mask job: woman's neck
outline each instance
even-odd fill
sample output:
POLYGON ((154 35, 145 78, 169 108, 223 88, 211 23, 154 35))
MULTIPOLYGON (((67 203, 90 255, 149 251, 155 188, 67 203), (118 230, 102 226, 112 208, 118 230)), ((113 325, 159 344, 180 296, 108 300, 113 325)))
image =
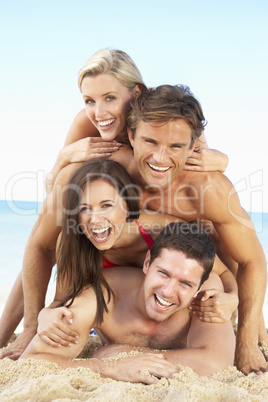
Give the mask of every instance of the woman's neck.
POLYGON ((128 137, 126 132, 125 131, 123 132, 118 134, 115 139, 118 142, 124 144, 129 144, 129 142, 128 137))

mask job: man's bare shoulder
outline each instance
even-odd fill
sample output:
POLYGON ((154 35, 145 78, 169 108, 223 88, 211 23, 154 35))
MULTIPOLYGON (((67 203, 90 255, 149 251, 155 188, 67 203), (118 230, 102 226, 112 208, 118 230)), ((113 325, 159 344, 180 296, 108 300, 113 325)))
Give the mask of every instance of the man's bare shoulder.
POLYGON ((203 186, 207 186, 210 185, 214 188, 219 191, 229 189, 232 185, 231 181, 222 173, 217 171, 205 172, 182 171, 177 179, 177 183, 184 184, 203 186))
POLYGON ((188 172, 184 171, 180 177, 181 180, 177 180, 179 190, 182 189, 176 194, 188 197, 192 205, 199 212, 199 216, 205 219, 211 220, 213 222, 222 222, 229 221, 230 217, 229 206, 231 201, 237 210, 241 208, 238 196, 231 181, 223 174, 219 172, 188 172))

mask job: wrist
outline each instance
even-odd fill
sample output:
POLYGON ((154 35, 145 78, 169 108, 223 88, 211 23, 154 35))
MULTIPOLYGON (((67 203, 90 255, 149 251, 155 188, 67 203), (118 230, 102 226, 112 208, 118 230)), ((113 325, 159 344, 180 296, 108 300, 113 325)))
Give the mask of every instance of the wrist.
POLYGON ((251 330, 253 329, 249 327, 238 326, 240 325, 238 324, 237 332, 236 337, 236 344, 239 345, 256 346, 258 343, 258 331, 251 330))
POLYGON ((25 314, 24 317, 24 321, 23 323, 24 329, 37 328, 37 324, 38 320, 39 311, 34 313, 32 312, 29 314, 25 314))
POLYGON ((56 165, 58 168, 60 170, 70 163, 70 158, 68 157, 68 153, 66 151, 66 147, 63 147, 60 151, 57 158, 56 163, 56 165))
POLYGON ((101 377, 104 378, 115 378, 115 369, 116 361, 111 359, 107 359, 109 358, 105 359, 99 359, 101 360, 96 359, 96 367, 94 371, 95 371, 100 374, 101 377))
POLYGON ((226 154, 222 153, 222 162, 220 172, 223 173, 224 173, 228 166, 229 162, 229 158, 226 154))

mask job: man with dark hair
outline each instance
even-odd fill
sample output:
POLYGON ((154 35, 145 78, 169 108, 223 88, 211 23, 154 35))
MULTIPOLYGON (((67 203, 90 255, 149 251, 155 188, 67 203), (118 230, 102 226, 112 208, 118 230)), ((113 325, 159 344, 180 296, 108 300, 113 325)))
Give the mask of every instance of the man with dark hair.
MULTIPOLYGON (((235 365, 246 374, 253 371, 259 374, 268 370, 268 364, 258 347, 258 340, 268 342, 268 338, 262 314, 262 307, 264 300, 267 278, 265 255, 258 239, 252 222, 246 211, 242 208, 237 194, 231 182, 221 172, 195 172, 184 170, 186 160, 192 156, 195 145, 195 141, 200 135, 205 124, 205 120, 200 105, 187 87, 180 86, 163 85, 154 89, 147 91, 135 100, 127 121, 129 138, 133 151, 133 160, 121 149, 113 157, 126 167, 134 182, 141 187, 141 201, 143 208, 173 215, 187 221, 203 219, 211 221, 214 226, 217 240, 225 247, 224 254, 220 255, 224 263, 227 255, 231 256, 238 266, 233 267, 239 289, 238 324, 236 343, 236 352, 235 365)), ((204 302, 204 309, 201 302, 199 308, 204 311, 211 301, 204 302)))
MULTIPOLYGON (((239 292, 239 316, 236 343, 235 365, 246 374, 252 371, 259 374, 268 370, 268 365, 258 346, 258 340, 268 343, 268 339, 261 313, 266 289, 266 263, 264 253, 256 234, 251 219, 241 206, 238 196, 231 182, 220 172, 196 172, 184 170, 186 161, 191 159, 195 146, 195 141, 200 135, 206 123, 200 104, 187 87, 164 85, 145 92, 138 97, 134 103, 127 122, 129 140, 133 149, 125 145, 110 156, 125 167, 135 184, 140 190, 140 203, 143 208, 172 215, 186 221, 202 220, 211 221, 220 240, 226 251, 220 256, 225 263, 224 257, 229 255, 239 265, 236 276, 239 292)), ((74 163, 63 168, 58 176, 54 185, 53 193, 48 196, 41 209, 38 220, 28 241, 24 260, 23 274, 26 294, 31 296, 28 301, 32 305, 31 317, 27 319, 32 325, 25 328, 24 338, 20 340, 21 350, 36 330, 36 317, 44 302, 45 290, 54 260, 54 251, 58 235, 61 229, 62 205, 62 187, 67 184, 76 167, 74 163), (36 260, 38 263, 38 275, 33 275, 36 260)), ((205 320, 211 320, 211 314, 206 311, 213 308, 215 297, 204 302, 200 301, 197 314, 201 314, 205 320)), ((215 304, 219 305, 221 300, 216 299, 215 304)), ((19 344, 14 353, 18 353, 19 344)))
POLYGON ((57 363, 64 368, 81 366, 90 368, 104 377, 110 377, 120 381, 142 382, 150 384, 158 382, 155 378, 145 374, 144 370, 157 377, 169 377, 174 373, 179 371, 178 365, 188 366, 201 375, 211 375, 233 364, 235 343, 233 329, 230 321, 221 324, 215 323, 204 323, 196 316, 191 314, 188 308, 201 286, 201 291, 209 288, 222 289, 222 285, 218 276, 211 272, 215 256, 214 246, 207 234, 198 231, 192 232, 190 225, 182 224, 189 229, 184 233, 181 223, 172 223, 164 229, 146 256, 142 270, 131 267, 117 267, 104 270, 104 275, 114 294, 113 300, 107 301, 108 311, 104 313, 102 324, 96 322, 96 296, 93 287, 85 289, 75 300, 70 309, 62 308, 51 309, 49 313, 69 316, 68 319, 73 318, 73 324, 68 324, 69 328, 76 331, 79 336, 79 341, 69 346, 69 342, 76 338, 69 337, 65 347, 57 348, 48 345, 41 340, 40 336, 36 335, 21 358, 35 358, 44 359, 57 363), (93 357, 99 359, 73 360, 81 351, 93 326, 108 344, 112 344, 108 351, 100 349, 93 357), (111 351, 118 353, 118 344, 123 344, 122 350, 131 350, 135 345, 143 354, 134 357, 116 360, 103 360, 103 357, 111 356, 111 351), (158 352, 164 349, 163 355, 158 352))

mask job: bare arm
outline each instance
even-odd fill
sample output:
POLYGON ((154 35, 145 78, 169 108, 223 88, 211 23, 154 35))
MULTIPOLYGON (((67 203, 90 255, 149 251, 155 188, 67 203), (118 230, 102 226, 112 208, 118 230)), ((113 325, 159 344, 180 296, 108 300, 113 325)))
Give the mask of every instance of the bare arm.
MULTIPOLYGON (((52 268, 55 262, 55 249, 56 239, 53 245, 53 235, 47 227, 43 228, 44 216, 44 211, 50 200, 46 200, 43 204, 40 210, 39 216, 28 239, 24 254, 21 284, 20 294, 23 286, 22 307, 24 314, 24 327, 22 332, 16 339, 4 352, 1 357, 7 356, 13 359, 17 359, 25 349, 35 334, 37 329, 37 317, 40 310, 44 307, 46 291, 51 274, 52 268)), ((11 296, 17 298, 16 293, 11 296)), ((52 217, 48 214, 48 218, 52 217)))
POLYGON ((91 158, 97 158, 101 157, 106 158, 108 157, 119 148, 120 144, 115 141, 106 141, 101 138, 98 131, 88 118, 84 109, 78 113, 71 126, 67 135, 64 146, 60 151, 54 166, 51 171, 47 176, 45 186, 48 194, 52 191, 55 180, 60 171, 67 165, 70 163, 83 162, 91 158))
MULTIPOLYGON (((204 375, 208 376, 224 369, 233 364, 234 359, 235 339, 232 325, 230 321, 223 323, 205 323, 199 320, 197 317, 193 316, 192 318, 187 340, 187 349, 169 351, 164 355, 168 360, 181 365, 190 367, 200 375, 204 375)), ((214 288, 222 291, 222 284, 219 278, 216 274, 212 273, 209 278, 204 284, 203 290, 214 288)))
POLYGON ((27 243, 24 255, 23 266, 24 310, 24 329, 31 328, 36 332, 37 324, 37 317, 40 310, 44 307, 46 291, 51 274, 52 268, 55 262, 55 247, 58 233, 60 229, 55 222, 55 215, 47 213, 46 209, 53 210, 53 194, 50 194, 41 207, 37 221, 33 228, 27 243))
MULTIPOLYGON (((223 323, 205 323, 201 321, 196 317, 192 317, 187 340, 187 348, 183 349, 171 349, 167 351, 163 351, 165 358, 169 361, 177 365, 186 366, 191 367, 197 374, 208 376, 227 368, 227 366, 232 365, 234 360, 235 340, 233 329, 230 321, 223 323)), ((160 352, 149 348, 131 348, 131 345, 109 345, 99 349, 94 353, 94 357, 104 357, 113 356, 121 352, 125 351, 129 352, 131 349, 143 351, 143 353, 158 353, 160 352)), ((222 284, 217 274, 212 273, 209 278, 204 284, 202 290, 214 288, 222 292, 222 284)), ((173 324, 176 325, 176 320, 173 324)))
MULTIPOLYGON (((233 275, 216 255, 213 271, 219 275, 222 281, 224 289, 223 291, 213 289, 209 289, 201 294, 195 299, 190 307, 197 316, 201 319, 208 322, 223 322, 229 320, 232 314, 236 310, 238 303, 238 293, 236 281, 233 275)), ((139 222, 150 234, 155 241, 163 228, 171 222, 178 222, 183 221, 177 217, 170 215, 155 212, 155 211, 142 210, 140 215, 139 222)))
POLYGON ((162 355, 143 355, 125 358, 118 360, 99 360, 95 359, 79 360, 73 360, 81 351, 88 337, 90 330, 95 325, 96 309, 96 298, 93 289, 88 289, 76 298, 70 310, 72 311, 74 317, 72 326, 79 334, 79 343, 71 346, 63 347, 56 349, 42 342, 38 335, 36 335, 21 358, 31 358, 48 360, 58 364, 65 369, 69 367, 86 367, 98 373, 103 377, 109 377, 118 380, 136 382, 143 382, 149 384, 157 383, 156 379, 142 373, 142 370, 150 371, 148 372, 159 377, 170 377, 174 373, 179 371, 176 365, 165 360, 162 355))
POLYGON ((236 310, 238 303, 238 292, 236 280, 233 275, 221 261, 217 256, 212 270, 219 275, 223 285, 223 291, 216 289, 208 289, 202 292, 199 292, 198 296, 194 299, 189 309, 203 321, 208 322, 224 322, 230 320, 232 313, 236 310))
MULTIPOLYGON (((14 343, 19 350, 20 355, 35 333, 37 328, 37 317, 39 312, 44 306, 46 290, 51 275, 51 271, 55 261, 55 249, 58 235, 61 229, 62 219, 62 187, 60 181, 57 181, 57 185, 52 193, 45 200, 40 210, 38 218, 30 235, 26 246, 23 263, 23 279, 24 301, 24 329, 19 338, 18 345, 14 343)), ((66 168, 61 174, 64 183, 68 182, 68 178, 74 168, 71 164, 69 169, 66 168)))
POLYGON ((197 144, 193 153, 187 160, 184 170, 201 171, 219 171, 223 173, 226 169, 228 165, 229 160, 227 155, 218 150, 208 148, 204 133, 199 137, 197 144))
POLYGON ((254 225, 247 214, 241 207, 237 194, 227 178, 223 178, 214 182, 214 187, 207 191, 205 202, 208 218, 214 222, 218 234, 226 250, 238 264, 238 269, 237 278, 239 302, 238 311, 239 315, 237 336, 236 363, 237 367, 244 372, 247 373, 253 370, 259 372, 268 370, 268 365, 258 347, 258 333, 262 307, 264 299, 266 287, 266 263, 263 251, 254 229, 254 225), (221 206, 219 209, 216 204, 221 206))

